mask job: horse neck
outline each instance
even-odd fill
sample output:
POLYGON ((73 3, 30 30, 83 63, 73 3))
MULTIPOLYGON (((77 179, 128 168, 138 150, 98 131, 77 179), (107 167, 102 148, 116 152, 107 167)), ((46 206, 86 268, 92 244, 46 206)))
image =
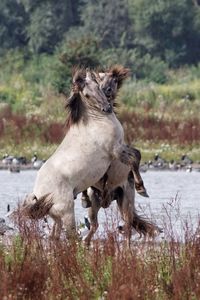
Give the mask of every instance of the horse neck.
POLYGON ((119 122, 117 118, 116 117, 114 112, 110 114, 106 114, 103 112, 98 108, 94 106, 92 99, 88 99, 81 93, 79 93, 79 96, 73 99, 77 102, 71 102, 73 103, 69 108, 69 116, 66 122, 66 124, 67 132, 72 130, 72 131, 76 130, 77 127, 81 128, 81 126, 83 126, 85 131, 86 126, 92 126, 96 127, 97 124, 100 124, 97 126, 105 126, 102 124, 107 124, 108 126, 109 122, 111 126, 119 126, 119 122))

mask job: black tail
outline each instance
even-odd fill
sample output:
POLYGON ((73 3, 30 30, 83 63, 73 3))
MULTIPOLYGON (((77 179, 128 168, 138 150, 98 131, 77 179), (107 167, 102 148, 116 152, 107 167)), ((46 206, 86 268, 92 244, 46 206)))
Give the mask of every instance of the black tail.
POLYGON ((134 216, 133 220, 132 225, 136 231, 140 234, 145 236, 154 237, 158 234, 162 232, 162 229, 158 227, 158 226, 151 222, 141 217, 135 213, 134 212, 134 216))

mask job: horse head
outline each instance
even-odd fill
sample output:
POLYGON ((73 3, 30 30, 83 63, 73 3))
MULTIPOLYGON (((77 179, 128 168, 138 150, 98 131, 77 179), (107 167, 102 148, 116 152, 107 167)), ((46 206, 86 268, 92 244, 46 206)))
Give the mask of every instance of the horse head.
POLYGON ((102 89, 108 100, 113 107, 115 103, 115 99, 118 91, 126 78, 128 78, 130 74, 130 70, 129 69, 119 65, 115 65, 107 70, 103 73, 99 73, 98 76, 100 80, 100 86, 102 89))
POLYGON ((81 119, 81 118, 87 115, 87 110, 93 111, 97 111, 108 114, 112 113, 112 107, 101 88, 93 71, 82 69, 76 69, 74 72, 72 82, 72 87, 71 91, 70 96, 67 100, 65 107, 69 114, 67 121, 68 128, 71 124, 78 123, 81 119))
POLYGON ((112 109, 106 97, 97 80, 95 73, 87 69, 88 70, 81 69, 79 69, 74 72, 72 83, 73 81, 71 94, 68 100, 68 103, 74 101, 74 99, 78 97, 83 101, 86 105, 89 104, 89 106, 95 108, 100 111, 107 113, 112 113, 112 109))

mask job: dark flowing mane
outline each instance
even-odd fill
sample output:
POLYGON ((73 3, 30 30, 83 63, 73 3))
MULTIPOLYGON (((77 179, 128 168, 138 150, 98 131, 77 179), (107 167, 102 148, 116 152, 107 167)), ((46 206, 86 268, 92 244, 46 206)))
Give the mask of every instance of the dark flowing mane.
POLYGON ((117 83, 117 88, 116 93, 112 95, 113 106, 114 108, 115 113, 117 113, 116 109, 120 106, 118 102, 117 101, 117 96, 120 89, 125 79, 126 80, 130 75, 130 69, 124 67, 120 65, 115 65, 109 68, 105 71, 106 73, 111 74, 108 76, 110 76, 114 79, 116 79, 117 83))
POLYGON ((65 125, 68 131, 72 125, 77 124, 79 123, 83 116, 85 111, 85 105, 81 98, 81 97, 80 93, 72 93, 72 94, 67 100, 65 106, 66 111, 67 109, 67 116, 66 120, 65 125))
POLYGON ((109 69, 108 72, 113 74, 111 75, 116 78, 118 82, 117 90, 118 88, 118 91, 121 87, 125 79, 127 79, 130 75, 130 69, 126 68, 122 67, 124 66, 119 65, 115 65, 109 69))
POLYGON ((82 118, 85 112, 85 105, 82 99, 81 100, 81 96, 80 92, 83 90, 85 82, 86 73, 84 69, 82 69, 74 68, 73 72, 73 76, 71 93, 69 97, 66 101, 65 108, 67 111, 67 117, 65 125, 67 129, 67 130, 74 124, 78 124, 82 118))

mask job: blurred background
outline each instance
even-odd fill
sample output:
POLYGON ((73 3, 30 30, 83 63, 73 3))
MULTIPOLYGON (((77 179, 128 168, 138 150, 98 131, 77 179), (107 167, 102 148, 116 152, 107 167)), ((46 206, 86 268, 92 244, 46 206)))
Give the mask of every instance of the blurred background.
POLYGON ((188 155, 193 161, 200 162, 200 4, 200 0, 103 0, 99 1, 91 0, 1 0, 0 5, 0 156, 8 154, 25 156, 29 158, 36 152, 39 157, 46 159, 54 150, 64 135, 64 125, 66 114, 63 108, 65 99, 62 93, 68 93, 71 80, 71 73, 73 66, 77 65, 93 67, 106 67, 116 64, 121 64, 131 69, 131 77, 124 85, 119 95, 120 106, 118 110, 119 117, 124 126, 127 141, 141 150, 143 161, 147 161, 157 154, 168 160, 174 159, 179 160, 182 155, 188 155))

